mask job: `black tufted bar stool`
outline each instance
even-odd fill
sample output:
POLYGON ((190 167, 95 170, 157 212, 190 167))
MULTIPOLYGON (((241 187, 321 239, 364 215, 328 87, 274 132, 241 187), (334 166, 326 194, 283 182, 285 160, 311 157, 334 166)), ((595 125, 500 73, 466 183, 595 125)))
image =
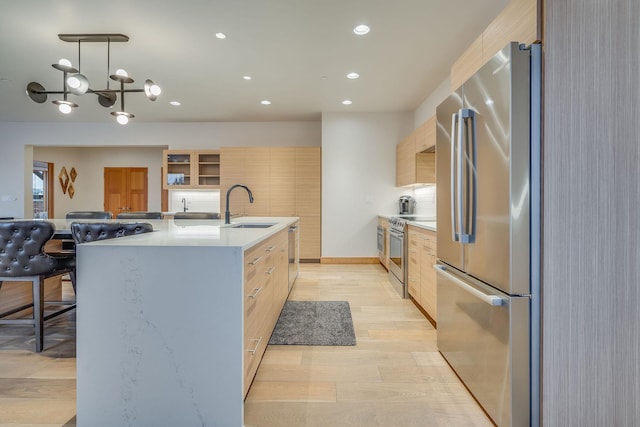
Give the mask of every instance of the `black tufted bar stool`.
POLYGON ((55 231, 55 224, 44 221, 36 221, 22 220, 9 222, 0 222, 0 288, 4 282, 18 282, 31 281, 33 299, 31 303, 0 313, 0 324, 21 324, 34 325, 36 340, 36 352, 42 352, 44 345, 44 322, 56 316, 75 308, 75 303, 51 302, 58 305, 67 303, 67 307, 45 315, 44 307, 48 302, 44 300, 44 286, 46 278, 52 277, 68 273, 75 274, 75 257, 56 258, 43 253, 43 248, 53 235, 55 231), (27 309, 33 307, 33 314, 32 318, 5 319, 5 317, 27 309))
POLYGON ((68 220, 97 219, 100 220, 112 219, 112 213, 108 211, 73 211, 67 213, 65 217, 68 220))
POLYGON ((134 235, 145 233, 154 231, 152 225, 148 223, 121 223, 117 222, 103 223, 98 222, 88 223, 73 222, 71 225, 72 236, 76 244, 134 235))

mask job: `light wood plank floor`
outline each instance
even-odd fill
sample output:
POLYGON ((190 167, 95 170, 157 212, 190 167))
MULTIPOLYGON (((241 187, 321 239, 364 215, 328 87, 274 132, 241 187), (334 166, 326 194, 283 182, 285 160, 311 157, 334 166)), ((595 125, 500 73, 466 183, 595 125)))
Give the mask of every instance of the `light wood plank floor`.
MULTIPOLYGON (((290 296, 293 300, 346 300, 350 303, 358 345, 346 347, 269 346, 244 405, 246 427, 361 426, 488 426, 492 424, 437 351, 435 330, 410 301, 400 299, 388 282, 386 272, 380 265, 332 265, 302 264, 300 276, 290 296)), ((33 353, 34 341, 32 328, 0 326, 0 427, 75 427, 75 313, 71 312, 47 323, 44 351, 40 354, 33 353)))
POLYGON ((269 346, 245 402, 245 423, 247 427, 358 426, 492 426, 490 421, 437 351, 435 329, 409 300, 402 300, 388 282, 388 273, 380 265, 332 265, 302 264, 300 276, 289 298, 293 300, 347 300, 350 304, 357 341, 357 346, 334 347, 306 346, 269 346))

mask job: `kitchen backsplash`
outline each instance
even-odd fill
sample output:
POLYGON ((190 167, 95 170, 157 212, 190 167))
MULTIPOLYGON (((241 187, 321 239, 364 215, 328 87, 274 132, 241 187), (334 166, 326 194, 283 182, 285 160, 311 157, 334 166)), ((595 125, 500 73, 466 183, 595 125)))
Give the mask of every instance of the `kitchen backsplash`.
POLYGON ((421 216, 427 217, 435 219, 436 217, 436 185, 425 185, 427 186, 415 187, 413 189, 413 196, 416 201, 416 205, 415 214, 421 216))
POLYGON ((201 190, 196 191, 182 190, 169 190, 169 212, 179 212, 183 211, 183 204, 182 199, 186 199, 186 207, 189 212, 220 212, 220 191, 218 190, 205 191, 201 190))

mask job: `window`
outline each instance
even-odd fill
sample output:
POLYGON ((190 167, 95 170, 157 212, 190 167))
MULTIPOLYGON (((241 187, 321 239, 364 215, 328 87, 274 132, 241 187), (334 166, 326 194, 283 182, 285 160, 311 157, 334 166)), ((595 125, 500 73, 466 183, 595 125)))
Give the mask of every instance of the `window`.
POLYGON ((53 164, 39 161, 33 161, 32 188, 33 210, 33 218, 45 219, 53 216, 53 164))

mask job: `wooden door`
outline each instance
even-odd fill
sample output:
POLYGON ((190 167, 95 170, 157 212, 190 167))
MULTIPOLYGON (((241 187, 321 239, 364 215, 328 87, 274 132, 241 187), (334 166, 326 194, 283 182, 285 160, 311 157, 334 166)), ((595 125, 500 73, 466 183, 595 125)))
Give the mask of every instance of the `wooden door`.
POLYGON ((104 167, 104 210, 112 212, 114 219, 119 212, 127 211, 148 211, 148 173, 147 168, 114 168, 104 167))

